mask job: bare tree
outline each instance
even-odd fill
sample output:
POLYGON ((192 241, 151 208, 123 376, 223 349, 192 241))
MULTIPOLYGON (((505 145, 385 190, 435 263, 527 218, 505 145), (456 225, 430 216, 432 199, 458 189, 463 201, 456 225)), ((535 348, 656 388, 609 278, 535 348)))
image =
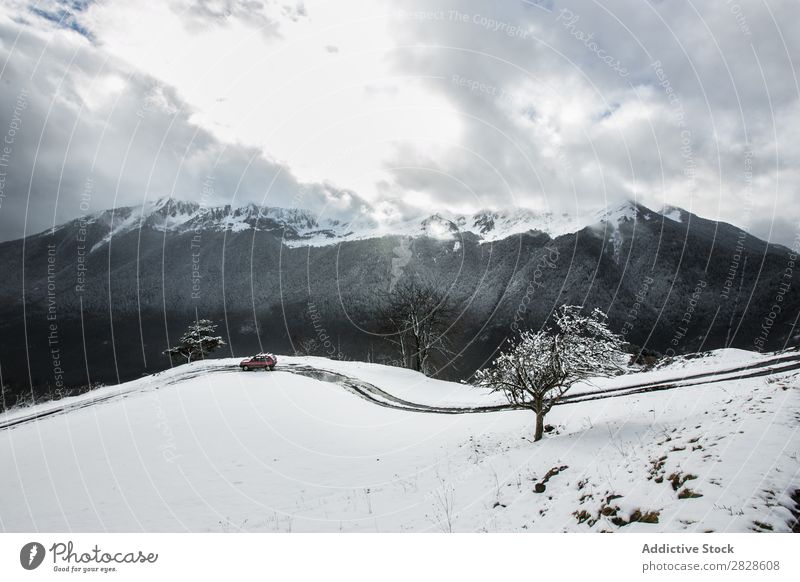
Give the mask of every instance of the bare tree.
POLYGON ((296 356, 312 356, 317 355, 320 350, 321 344, 317 339, 308 337, 300 337, 293 341, 296 356))
POLYGON ((494 391, 503 392, 511 404, 531 409, 536 415, 535 441, 542 440, 545 416, 575 383, 596 376, 610 376, 621 372, 625 355, 621 338, 609 330, 606 321, 606 316, 600 309, 595 309, 588 315, 584 315, 580 306, 562 306, 556 315, 554 328, 547 328, 537 332, 525 331, 521 333, 519 341, 510 350, 502 352, 489 368, 476 372, 475 377, 479 385, 490 387, 494 391))
POLYGON ((388 333, 385 338, 399 350, 404 366, 427 374, 431 373, 431 359, 434 354, 447 355, 451 354, 446 334, 452 322, 454 310, 445 288, 414 278, 396 284, 388 294, 379 310, 379 318, 384 328, 388 333))

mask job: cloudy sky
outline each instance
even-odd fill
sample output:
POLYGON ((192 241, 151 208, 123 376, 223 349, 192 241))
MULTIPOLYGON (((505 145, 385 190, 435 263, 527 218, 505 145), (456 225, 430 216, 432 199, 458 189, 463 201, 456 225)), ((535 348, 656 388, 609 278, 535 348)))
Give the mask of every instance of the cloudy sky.
POLYGON ((703 216, 731 222, 773 241, 791 244, 800 228, 800 99, 798 75, 800 4, 795 0, 641 0, 539 0, 275 1, 267 0, 3 0, 0 17, 0 240, 16 238, 92 211, 165 197, 199 200, 210 175, 214 179, 213 202, 303 207, 328 216, 368 213, 381 217, 436 210, 458 212, 519 207, 580 214, 630 197, 657 210, 666 204, 683 207, 703 216))

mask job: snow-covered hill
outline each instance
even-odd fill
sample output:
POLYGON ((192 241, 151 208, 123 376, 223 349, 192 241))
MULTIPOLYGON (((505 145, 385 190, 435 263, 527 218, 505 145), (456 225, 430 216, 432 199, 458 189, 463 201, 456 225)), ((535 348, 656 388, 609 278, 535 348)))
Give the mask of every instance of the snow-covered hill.
MULTIPOLYGON (((234 359, 200 362, 64 401, 13 411, 0 417, 3 426, 36 414, 37 418, 0 431, 0 528, 9 531, 451 531, 788 531, 800 478, 798 474, 800 395, 796 371, 556 407, 546 420, 554 427, 541 443, 530 442, 533 416, 524 410, 474 414, 432 414, 379 406, 320 374, 317 379, 295 373, 297 367, 334 372, 369 383, 404 400, 439 406, 491 405, 502 402, 497 396, 462 385, 432 380, 410 371, 354 362, 336 362, 319 358, 281 358, 279 372, 237 372, 234 359)), ((681 361, 657 371, 618 378, 595 389, 611 389, 614 383, 657 381, 758 363, 758 356, 725 350, 703 358, 681 361)))
POLYGON ((613 230, 623 221, 664 219, 661 215, 630 201, 599 209, 585 209, 580 213, 537 212, 520 208, 503 211, 484 211, 469 215, 439 213, 408 218, 383 218, 379 220, 368 209, 346 220, 318 216, 307 210, 259 206, 251 203, 241 207, 223 206, 210 206, 167 198, 162 198, 139 206, 125 207, 99 212, 87 217, 86 221, 91 224, 100 224, 108 229, 108 234, 93 247, 97 249, 115 237, 143 226, 159 231, 176 232, 228 231, 237 232, 252 230, 275 232, 289 246, 323 246, 351 240, 363 240, 391 235, 408 236, 426 236, 438 239, 455 239, 468 233, 475 235, 483 242, 490 242, 531 231, 543 232, 554 238, 581 230, 586 226, 610 224, 613 230))

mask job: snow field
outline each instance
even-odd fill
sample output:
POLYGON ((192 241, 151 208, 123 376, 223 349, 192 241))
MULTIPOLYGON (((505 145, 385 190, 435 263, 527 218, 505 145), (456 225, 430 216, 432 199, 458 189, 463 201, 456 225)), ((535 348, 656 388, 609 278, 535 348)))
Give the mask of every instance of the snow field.
MULTIPOLYGON (((0 529, 11 531, 673 531, 787 531, 793 505, 788 495, 800 487, 798 469, 800 408, 796 373, 734 381, 555 407, 546 420, 554 428, 541 443, 531 443, 534 414, 524 411, 450 415, 413 412, 380 407, 331 383, 280 371, 244 373, 228 368, 236 360, 208 360, 68 400, 75 406, 108 396, 113 398, 0 431, 0 529)), ((280 358, 280 364, 300 363, 337 371, 376 385, 389 393, 414 402, 456 406, 501 403, 503 398, 462 385, 429 379, 410 371, 354 362, 337 362, 316 358, 280 358)), ((727 350, 702 359, 676 363, 672 375, 748 362, 727 350)), ((4 421, 63 404, 46 404, 2 415, 4 421)), ((648 373, 660 382, 669 368, 648 373)), ((629 375, 608 382, 632 382, 629 375)))

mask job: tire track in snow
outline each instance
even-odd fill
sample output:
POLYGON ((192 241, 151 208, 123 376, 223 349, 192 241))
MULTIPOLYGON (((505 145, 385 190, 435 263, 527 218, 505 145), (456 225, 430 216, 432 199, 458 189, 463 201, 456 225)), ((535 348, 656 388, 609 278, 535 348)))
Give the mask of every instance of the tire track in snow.
MULTIPOLYGON (((567 395, 556 404, 561 405, 661 391, 786 373, 800 368, 800 354, 794 352, 758 362, 722 370, 707 371, 675 377, 671 380, 654 381, 595 391, 567 395)), ((275 371, 300 375, 338 385, 351 393, 379 406, 406 411, 439 414, 463 414, 496 412, 514 410, 526 410, 526 408, 508 404, 500 405, 465 407, 436 406, 416 403, 399 398, 373 384, 342 373, 300 364, 279 365, 275 371)), ((123 399, 132 394, 166 387, 196 377, 215 373, 232 372, 239 368, 234 364, 199 370, 183 375, 170 378, 161 386, 146 385, 139 388, 66 404, 0 422, 0 430, 11 429, 16 426, 118 399, 123 399)))
MULTIPOLYGON (((665 380, 636 384, 599 391, 569 395, 561 399, 556 405, 561 405, 688 387, 780 374, 800 369, 800 355, 784 358, 780 358, 721 371, 698 373, 671 380, 665 380), (789 363, 776 366, 777 361, 789 363)), ((513 410, 526 410, 526 408, 509 404, 471 407, 440 407, 410 402, 396 397, 372 384, 340 373, 302 365, 290 365, 279 370, 334 383, 375 404, 387 407, 409 411, 442 414, 462 414, 495 412, 513 410)))

